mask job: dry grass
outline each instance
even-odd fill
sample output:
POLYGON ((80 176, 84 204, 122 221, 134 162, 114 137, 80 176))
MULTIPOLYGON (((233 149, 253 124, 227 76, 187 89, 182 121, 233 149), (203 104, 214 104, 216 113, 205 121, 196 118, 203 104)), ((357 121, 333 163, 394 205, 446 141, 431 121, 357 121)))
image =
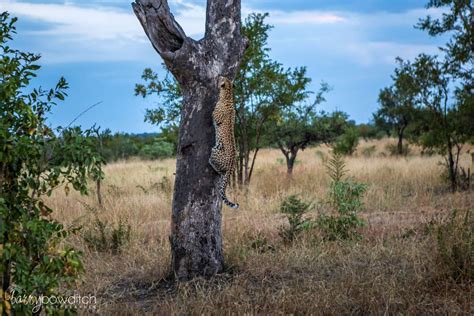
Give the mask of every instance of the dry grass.
MULTIPOLYGON (((315 213, 325 209, 319 202, 325 198, 329 181, 323 163, 328 151, 326 147, 310 148, 300 154, 291 180, 286 177, 285 165, 281 163, 282 154, 275 150, 263 150, 259 155, 254 176, 247 192, 234 192, 229 195, 242 206, 238 211, 223 209, 223 230, 227 272, 210 281, 197 280, 184 284, 174 284, 163 278, 168 274, 169 260, 168 235, 175 162, 170 160, 152 162, 135 160, 107 165, 103 191, 104 207, 98 207, 94 194, 84 198, 72 192, 68 197, 60 190, 48 200, 60 221, 68 225, 77 224, 90 228, 97 217, 112 226, 124 221, 131 225, 131 241, 119 255, 99 253, 86 247, 82 235, 74 236, 69 242, 83 251, 86 272, 78 291, 98 295, 100 313, 111 314, 157 313, 164 314, 211 314, 274 313, 351 314, 468 314, 474 310, 472 297, 474 286, 468 282, 455 282, 444 277, 439 268, 433 236, 424 232, 429 223, 445 216, 453 209, 474 209, 473 191, 453 194, 447 192, 440 178, 440 157, 421 157, 417 149, 407 158, 386 157, 386 140, 361 144, 355 156, 346 159, 349 175, 370 186, 364 200, 366 208, 362 215, 369 223, 363 230, 364 240, 352 243, 322 242, 313 234, 308 234, 292 246, 283 245, 277 232, 286 219, 276 212, 282 199, 291 194, 298 194, 306 200, 315 202, 315 213), (367 146, 375 146, 376 150, 371 158, 360 153, 367 146), (254 249, 252 245, 257 238, 268 247, 254 249)), ((462 156, 462 165, 471 167, 471 156, 466 153, 462 156)))

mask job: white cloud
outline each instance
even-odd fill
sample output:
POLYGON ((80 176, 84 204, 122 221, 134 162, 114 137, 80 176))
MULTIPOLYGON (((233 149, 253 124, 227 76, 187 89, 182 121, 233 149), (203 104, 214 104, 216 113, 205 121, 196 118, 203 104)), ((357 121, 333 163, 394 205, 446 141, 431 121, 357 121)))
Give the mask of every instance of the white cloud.
MULTIPOLYGON (((22 2, 11 0, 0 0, 1 10, 7 10, 25 20, 38 21, 45 24, 47 28, 40 30, 30 30, 23 34, 37 39, 43 37, 48 44, 39 48, 44 57, 43 62, 107 61, 132 60, 155 57, 147 38, 131 9, 127 10, 108 5, 113 3, 117 0, 101 0, 87 6, 66 1, 62 4, 22 2)), ((381 63, 393 63, 393 59, 397 56, 412 58, 420 52, 436 52, 436 45, 410 44, 400 37, 396 38, 396 42, 377 39, 372 37, 374 31, 397 27, 407 30, 417 22, 418 18, 426 15, 428 11, 419 9, 400 13, 388 13, 384 12, 369 14, 347 12, 311 11, 295 11, 287 12, 275 10, 271 11, 268 22, 276 26, 277 37, 274 41, 304 42, 303 47, 312 47, 321 54, 341 58, 351 58, 356 63, 368 66, 381 63)), ((205 24, 205 7, 191 3, 186 0, 170 0, 170 4, 177 20, 188 35, 194 38, 203 36, 205 24)), ((256 10, 244 6, 242 11, 244 16, 256 10)), ((439 10, 430 10, 429 14, 438 16, 443 12, 439 10)))
POLYGON ((46 23, 50 26, 47 30, 32 32, 41 35, 58 35, 75 37, 79 37, 78 40, 106 40, 123 38, 130 40, 136 40, 143 39, 143 32, 133 14, 109 8, 101 7, 82 7, 72 4, 49 4, 20 2, 8 1, 2 0, 2 8, 17 16, 46 23))
MULTIPOLYGON (((87 7, 68 2, 61 4, 19 2, 10 0, 0 0, 2 6, 2 10, 6 10, 17 16, 23 17, 40 21, 51 24, 48 34, 65 35, 76 35, 91 39, 114 39, 122 37, 130 39, 136 39, 143 38, 144 34, 138 21, 134 15, 131 8, 128 11, 124 10, 120 10, 110 6, 91 6, 87 7)), ((180 0, 173 1, 178 5, 176 17, 190 36, 202 34, 204 29, 205 11, 202 7, 195 5, 186 3, 180 0)))
POLYGON ((295 25, 291 23, 275 23, 275 34, 269 38, 272 44, 277 50, 286 49, 296 55, 302 55, 297 51, 305 51, 307 55, 313 54, 317 58, 331 62, 336 60, 347 62, 366 67, 383 64, 393 65, 396 57, 401 57, 405 59, 413 59, 420 53, 434 54, 439 53, 438 47, 439 39, 432 39, 413 28, 419 19, 427 14, 438 17, 444 12, 438 9, 434 10, 417 9, 398 13, 379 12, 370 14, 347 12, 334 12, 330 14, 332 23, 318 23, 321 25, 311 25, 317 23, 305 22, 305 18, 301 18, 301 24, 295 25), (422 34, 417 41, 413 39, 422 34))
MULTIPOLYGON (((39 30, 30 29, 22 34, 35 39, 44 37, 48 45, 39 48, 43 56, 42 61, 46 63, 61 63, 83 61, 111 61, 132 60, 148 56, 151 47, 141 26, 130 7, 130 10, 122 10, 114 7, 101 5, 83 6, 67 1, 63 4, 20 2, 9 0, 0 0, 0 8, 7 11, 23 20, 40 22, 45 24, 46 28, 39 30)), ((173 3, 177 6, 175 15, 189 36, 198 36, 204 32, 205 10, 199 7, 177 0, 173 3)))
POLYGON ((278 10, 263 11, 259 10, 255 10, 251 8, 247 7, 243 7, 242 10, 243 15, 247 15, 253 12, 258 12, 262 13, 267 12, 269 13, 269 23, 277 25, 293 24, 295 25, 300 24, 304 25, 327 24, 333 24, 347 22, 347 18, 338 13, 313 10, 297 11, 286 12, 278 10))

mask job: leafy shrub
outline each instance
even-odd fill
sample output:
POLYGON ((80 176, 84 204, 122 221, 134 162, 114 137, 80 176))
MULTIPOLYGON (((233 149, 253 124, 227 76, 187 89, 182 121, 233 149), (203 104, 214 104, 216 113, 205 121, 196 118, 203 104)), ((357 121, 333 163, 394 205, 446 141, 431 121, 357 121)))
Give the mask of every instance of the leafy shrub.
MULTIPOLYGON (((386 149, 389 153, 391 156, 395 156, 399 155, 398 151, 398 147, 397 144, 396 144, 391 143, 386 145, 386 149)), ((405 143, 402 147, 402 154, 403 156, 407 156, 410 154, 411 150, 409 144, 405 143)))
POLYGON ((436 232, 437 248, 441 264, 447 274, 455 280, 460 281, 465 280, 470 281, 474 281, 474 222, 469 209, 463 213, 455 210, 451 214, 450 220, 446 223, 439 226, 436 232))
POLYGON ((325 233, 325 239, 329 240, 344 239, 360 239, 361 237, 357 230, 358 227, 362 227, 364 224, 363 220, 358 217, 357 214, 362 208, 362 203, 360 200, 366 190, 366 186, 363 184, 357 183, 350 181, 340 181, 331 183, 330 196, 330 204, 338 212, 337 216, 321 214, 318 220, 318 225, 325 233))
POLYGON ((311 225, 311 220, 303 219, 303 215, 310 209, 311 203, 307 203, 301 200, 295 195, 291 195, 285 199, 282 203, 280 207, 280 212, 286 214, 287 218, 289 222, 289 227, 280 227, 280 236, 287 242, 291 242, 304 230, 308 229, 311 225))
MULTIPOLYGON (((14 303, 10 295, 14 292, 16 296, 62 296, 67 289, 74 286, 77 278, 83 269, 80 259, 81 253, 64 244, 64 239, 77 232, 77 228, 66 228, 52 217, 53 210, 44 202, 56 189, 64 187, 67 195, 70 187, 82 194, 88 194, 88 179, 91 175, 95 181, 103 178, 102 166, 103 160, 96 150, 97 145, 92 136, 94 131, 83 131, 79 128, 69 127, 52 130, 48 124, 46 114, 51 112, 53 107, 67 96, 68 83, 62 77, 52 89, 33 88, 31 83, 40 67, 37 63, 41 56, 13 49, 11 43, 15 30, 15 18, 10 18, 6 11, 0 15, 0 199, 0 314, 28 315, 32 313, 33 302, 14 303)), ((62 306, 58 303, 38 307, 37 313, 59 314, 69 312, 69 306, 62 306)))
POLYGON ((144 158, 145 159, 153 160, 167 158, 172 156, 174 152, 174 144, 163 141, 157 141, 152 144, 148 144, 143 146, 139 153, 140 157, 144 158))
POLYGON ((109 252, 113 254, 119 254, 122 250, 125 245, 129 243, 130 240, 131 226, 127 225, 120 221, 116 227, 110 227, 108 223, 97 218, 96 219, 95 224, 92 228, 85 232, 83 238, 88 247, 94 250, 101 252, 109 252))
POLYGON ((363 204, 361 200, 366 190, 366 185, 344 178, 345 172, 345 164, 340 154, 334 152, 327 165, 328 173, 332 180, 330 186, 327 203, 331 208, 337 212, 337 215, 329 215, 321 214, 317 220, 317 226, 321 228, 327 240, 346 239, 360 239, 361 237, 356 228, 362 227, 364 224, 363 220, 358 217, 357 213, 363 209, 363 204))
POLYGON ((346 155, 352 155, 356 149, 359 142, 359 134, 357 128, 353 126, 349 126, 345 131, 336 141, 333 148, 335 153, 346 155))
POLYGON ((132 139, 126 137, 118 134, 113 137, 109 137, 105 139, 104 144, 102 150, 102 154, 106 161, 115 161, 121 159, 125 159, 129 158, 133 156, 137 156, 139 152, 139 148, 137 144, 132 141, 132 139))

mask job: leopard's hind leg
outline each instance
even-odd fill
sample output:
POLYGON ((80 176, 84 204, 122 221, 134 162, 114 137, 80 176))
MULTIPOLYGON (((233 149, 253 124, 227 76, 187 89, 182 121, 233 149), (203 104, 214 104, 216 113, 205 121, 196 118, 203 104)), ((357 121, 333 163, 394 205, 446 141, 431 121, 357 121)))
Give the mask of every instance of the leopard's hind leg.
POLYGON ((223 154, 221 149, 217 148, 218 147, 213 147, 211 151, 211 154, 209 159, 209 163, 212 167, 218 174, 222 175, 226 173, 226 170, 225 165, 222 159, 223 154))

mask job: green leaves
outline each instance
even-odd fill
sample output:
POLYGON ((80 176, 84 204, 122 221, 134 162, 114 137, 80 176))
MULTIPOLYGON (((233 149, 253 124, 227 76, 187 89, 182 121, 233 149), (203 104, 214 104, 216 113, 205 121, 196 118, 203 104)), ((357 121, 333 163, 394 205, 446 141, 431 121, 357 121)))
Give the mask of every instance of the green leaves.
POLYGON ((311 221, 307 219, 303 219, 304 214, 310 209, 312 203, 308 203, 301 200, 295 195, 290 195, 281 203, 280 208, 280 212, 286 215, 289 222, 289 227, 282 227, 280 230, 280 235, 286 242, 290 242, 294 241, 297 236, 303 231, 311 228, 311 221))
POLYGON ((362 198, 367 189, 367 185, 345 178, 345 164, 341 156, 333 151, 332 155, 327 166, 329 175, 331 180, 327 203, 338 214, 334 215, 321 214, 317 220, 317 224, 323 231, 327 240, 336 240, 341 239, 345 240, 360 239, 361 235, 356 230, 364 225, 364 221, 358 217, 357 213, 363 209, 362 198))
MULTIPOLYGON (((420 20, 416 27, 427 32, 431 36, 447 35, 451 36, 448 41, 442 49, 445 54, 445 60, 447 67, 447 71, 459 80, 460 80, 463 86, 473 88, 474 86, 474 72, 473 68, 474 62, 474 6, 470 0, 430 0, 427 6, 429 8, 443 8, 445 11, 440 19, 434 19, 429 16, 420 20)), ((467 89, 460 89, 461 91, 467 89)))
POLYGON ((180 116, 182 104, 182 93, 179 84, 163 65, 163 70, 165 74, 164 78, 160 80, 160 76, 151 69, 147 68, 143 71, 142 78, 145 83, 135 84, 135 95, 138 96, 153 98, 156 100, 156 107, 151 109, 146 109, 145 120, 146 121, 156 125, 167 128, 178 124, 180 116))
MULTIPOLYGON (((18 295, 60 295, 60 289, 72 284, 82 270, 79 253, 72 249, 59 248, 62 241, 75 231, 67 228, 50 217, 53 210, 44 203, 43 197, 50 194, 61 185, 69 185, 86 195, 88 176, 98 180, 104 176, 101 167, 104 159, 97 153, 97 146, 91 130, 83 132, 78 128, 57 129, 56 133, 46 124, 46 115, 57 102, 63 100, 67 94, 68 84, 62 77, 53 89, 29 88, 30 81, 36 74, 40 67, 34 63, 41 57, 37 55, 12 49, 6 43, 12 39, 15 19, 9 19, 8 12, 0 14, 0 35, 2 58, 0 65, 0 241, 2 252, 0 259, 0 269, 3 294, 11 284, 18 295)), ((32 306, 12 304, 11 309, 18 314, 31 313, 32 306)), ((48 312, 52 312, 61 306, 48 306, 48 312)))

